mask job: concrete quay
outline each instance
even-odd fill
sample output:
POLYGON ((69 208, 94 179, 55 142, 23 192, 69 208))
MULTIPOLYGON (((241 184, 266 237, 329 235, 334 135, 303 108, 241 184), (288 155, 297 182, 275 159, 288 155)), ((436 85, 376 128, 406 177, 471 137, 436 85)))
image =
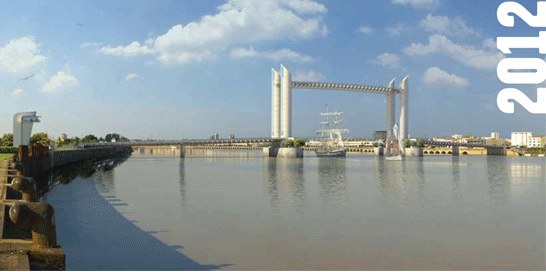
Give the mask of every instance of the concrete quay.
POLYGON ((56 240, 57 235, 54 214, 54 209, 50 204, 43 202, 37 202, 38 194, 36 188, 41 186, 33 178, 51 169, 87 160, 98 160, 132 153, 131 147, 116 147, 85 149, 51 152, 46 148, 37 148, 29 152, 28 147, 19 147, 19 154, 11 159, 0 162, 0 198, 1 202, 0 221, 0 270, 65 270, 65 253, 56 240))

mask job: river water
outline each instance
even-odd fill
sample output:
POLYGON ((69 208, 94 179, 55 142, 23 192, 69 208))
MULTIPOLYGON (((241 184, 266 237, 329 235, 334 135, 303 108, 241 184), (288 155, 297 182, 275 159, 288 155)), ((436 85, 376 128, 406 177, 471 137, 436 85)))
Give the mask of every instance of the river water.
POLYGON ((304 159, 261 158, 261 151, 205 151, 182 158, 133 154, 129 159, 109 170, 100 169, 90 176, 77 178, 69 184, 56 186, 47 194, 47 200, 55 207, 59 241, 67 253, 67 269, 102 270, 171 270, 208 270, 212 269, 241 270, 474 270, 542 270, 546 269, 545 200, 546 167, 544 158, 480 156, 429 156, 422 158, 409 158, 401 162, 387 161, 370 155, 350 154, 345 158, 317 158, 309 152, 304 159))

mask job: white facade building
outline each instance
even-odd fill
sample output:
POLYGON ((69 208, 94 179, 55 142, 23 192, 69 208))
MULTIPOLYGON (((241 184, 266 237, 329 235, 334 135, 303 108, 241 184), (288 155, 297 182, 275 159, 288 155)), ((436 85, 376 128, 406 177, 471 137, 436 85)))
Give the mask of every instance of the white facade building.
POLYGON ((511 135, 511 146, 527 146, 529 138, 532 137, 532 133, 530 132, 512 132, 511 135))
POLYGON ((527 145, 528 148, 539 147, 543 147, 544 143, 542 142, 542 138, 544 137, 538 136, 532 136, 528 138, 527 145))
POLYGON ((491 139, 500 139, 500 134, 497 132, 492 132, 491 135, 491 139))

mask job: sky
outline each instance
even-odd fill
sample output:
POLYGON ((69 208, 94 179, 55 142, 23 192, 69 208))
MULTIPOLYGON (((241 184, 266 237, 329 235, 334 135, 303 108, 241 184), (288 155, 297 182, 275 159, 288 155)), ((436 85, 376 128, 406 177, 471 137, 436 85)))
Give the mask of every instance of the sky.
MULTIPOLYGON (((537 88, 546 84, 507 85, 497 78, 497 64, 505 57, 545 58, 535 49, 514 50, 514 54, 505 56, 496 48, 496 38, 503 36, 536 36, 546 28, 532 28, 516 17, 514 28, 503 27, 496 19, 497 8, 503 1, 392 0, 376 1, 293 0, 135 1, 0 1, 0 134, 12 132, 12 118, 16 112, 37 111, 42 121, 34 125, 33 132, 46 132, 54 138, 65 132, 69 137, 118 133, 132 139, 161 139, 206 138, 217 132, 222 139, 233 133, 237 137, 271 137, 271 68, 279 70, 281 64, 288 68, 294 81, 333 82, 385 86, 394 78, 397 87, 404 76, 409 75, 409 132, 412 137, 450 136, 454 134, 489 136, 491 132, 500 132, 501 137, 510 139, 510 132, 519 131, 546 134, 546 115, 530 113, 516 102, 514 114, 501 113, 496 103, 497 95, 504 88, 517 87, 533 101, 537 100, 537 88)), ((386 96, 381 94, 315 90, 293 90, 293 137, 314 137, 320 121, 320 112, 328 108, 343 111, 350 137, 371 138, 374 130, 386 130, 386 96)), ((532 13, 536 14, 536 1, 518 1, 532 13)))

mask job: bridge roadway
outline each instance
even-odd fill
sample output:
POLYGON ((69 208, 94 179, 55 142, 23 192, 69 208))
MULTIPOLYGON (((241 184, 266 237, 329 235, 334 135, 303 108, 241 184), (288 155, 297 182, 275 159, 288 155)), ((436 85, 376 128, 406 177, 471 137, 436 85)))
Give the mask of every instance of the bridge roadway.
MULTIPOLYGON (((271 143, 273 147, 280 147, 281 143, 284 139, 280 138, 242 138, 238 139, 197 139, 179 140, 145 141, 115 142, 93 143, 81 143, 79 146, 84 148, 89 147, 101 147, 124 146, 166 146, 170 145, 172 146, 203 145, 223 144, 258 143, 271 143)), ((478 147, 487 149, 487 155, 497 155, 506 156, 506 146, 490 145, 474 143, 462 143, 425 140, 423 144, 431 146, 448 146, 452 147, 452 153, 455 157, 459 155, 459 147, 470 147, 468 148, 478 147)), ((181 150, 181 157, 185 157, 185 151, 181 150)))
POLYGON ((493 145, 480 144, 468 143, 447 142, 441 141, 435 141, 425 140, 424 143, 425 145, 436 146, 449 146, 468 147, 474 147, 493 148, 505 148, 505 146, 493 145))
POLYGON ((242 138, 238 139, 199 139, 177 140, 146 141, 115 142, 91 143, 80 143, 79 146, 82 147, 96 147, 119 146, 155 146, 178 145, 198 145, 221 144, 251 143, 272 143, 273 146, 280 146, 280 143, 285 139, 261 138, 242 138))

